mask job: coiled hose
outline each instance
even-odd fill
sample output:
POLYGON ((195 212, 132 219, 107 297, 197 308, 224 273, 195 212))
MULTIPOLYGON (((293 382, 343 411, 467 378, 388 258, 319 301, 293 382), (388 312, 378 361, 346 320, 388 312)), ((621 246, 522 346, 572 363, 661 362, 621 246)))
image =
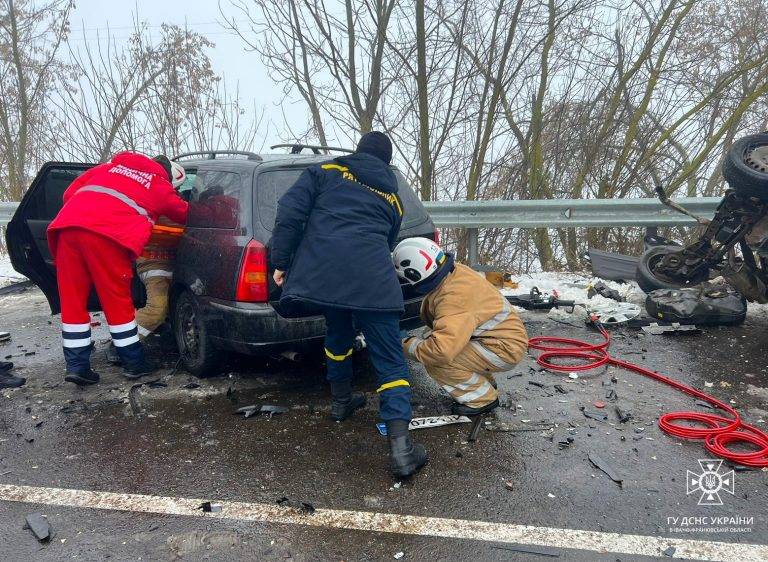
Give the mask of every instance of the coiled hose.
POLYGON ((606 365, 612 365, 626 369, 663 383, 689 395, 707 402, 729 414, 731 418, 714 414, 690 411, 671 412, 661 416, 658 425, 666 433, 683 439, 694 440, 703 440, 705 448, 713 454, 732 462, 751 467, 768 467, 768 435, 758 428, 743 422, 738 413, 729 405, 703 392, 643 367, 611 356, 608 351, 611 341, 610 333, 593 317, 592 322, 604 338, 603 343, 593 344, 576 339, 546 336, 540 336, 529 339, 529 348, 543 352, 537 358, 537 364, 550 371, 561 372, 576 372, 590 370, 606 365), (747 452, 738 452, 728 447, 737 443, 758 449, 747 452), (577 359, 581 363, 574 365, 565 365, 554 362, 561 359, 577 359), (675 422, 692 422, 698 426, 683 425, 675 422))

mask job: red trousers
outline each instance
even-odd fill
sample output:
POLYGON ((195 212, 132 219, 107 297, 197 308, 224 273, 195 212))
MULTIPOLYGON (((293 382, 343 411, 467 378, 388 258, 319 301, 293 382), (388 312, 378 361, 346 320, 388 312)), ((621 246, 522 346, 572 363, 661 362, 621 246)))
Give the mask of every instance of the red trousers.
POLYGON ((90 315, 87 308, 87 303, 90 292, 94 286, 110 329, 134 322, 135 312, 131 294, 132 268, 132 256, 129 250, 108 238, 83 229, 70 228, 61 230, 58 236, 58 243, 55 258, 63 324, 82 325, 90 323, 90 315))

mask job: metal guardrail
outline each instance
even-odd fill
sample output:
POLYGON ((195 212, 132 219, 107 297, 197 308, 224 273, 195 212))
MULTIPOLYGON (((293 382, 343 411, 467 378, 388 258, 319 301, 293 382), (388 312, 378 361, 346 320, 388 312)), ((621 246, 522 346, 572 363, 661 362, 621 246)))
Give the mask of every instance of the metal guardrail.
POLYGON ((11 219, 18 205, 18 202, 0 202, 0 227, 5 226, 11 219))
MULTIPOLYGON (((424 203, 434 223, 441 227, 461 227, 473 229, 495 227, 537 228, 541 227, 556 228, 636 226, 640 227, 696 225, 696 221, 663 205, 658 199, 650 198, 633 199, 582 199, 474 201, 441 201, 424 203)), ((695 213, 710 219, 722 198, 717 197, 683 198, 673 200, 695 213)))

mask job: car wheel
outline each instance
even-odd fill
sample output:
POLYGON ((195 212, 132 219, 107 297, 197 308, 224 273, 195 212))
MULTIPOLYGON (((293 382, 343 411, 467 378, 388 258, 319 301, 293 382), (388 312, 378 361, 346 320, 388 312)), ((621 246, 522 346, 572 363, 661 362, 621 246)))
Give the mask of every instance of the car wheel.
POLYGON ((754 197, 768 203, 768 132, 744 137, 735 142, 727 154, 723 163, 722 170, 723 176, 733 190, 748 197, 754 197))
POLYGON ((222 353, 212 342, 199 307, 194 296, 188 292, 182 292, 174 301, 172 318, 174 334, 182 363, 187 370, 198 377, 205 377, 217 374, 220 369, 222 353))
POLYGON ((674 280, 667 277, 654 271, 655 266, 661 261, 665 255, 675 252, 679 252, 681 248, 678 246, 657 246, 646 251, 641 257, 637 265, 636 280, 641 289, 647 293, 659 289, 675 289, 684 286, 685 284, 674 280))

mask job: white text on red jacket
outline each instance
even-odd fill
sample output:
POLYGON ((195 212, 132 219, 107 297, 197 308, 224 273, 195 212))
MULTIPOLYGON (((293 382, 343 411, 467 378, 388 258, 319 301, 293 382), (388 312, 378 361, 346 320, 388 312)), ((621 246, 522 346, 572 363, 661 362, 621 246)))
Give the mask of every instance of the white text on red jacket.
POLYGON ((154 174, 130 168, 120 164, 118 164, 111 168, 108 172, 119 174, 127 177, 139 183, 147 189, 150 188, 152 177, 153 179, 154 174))

